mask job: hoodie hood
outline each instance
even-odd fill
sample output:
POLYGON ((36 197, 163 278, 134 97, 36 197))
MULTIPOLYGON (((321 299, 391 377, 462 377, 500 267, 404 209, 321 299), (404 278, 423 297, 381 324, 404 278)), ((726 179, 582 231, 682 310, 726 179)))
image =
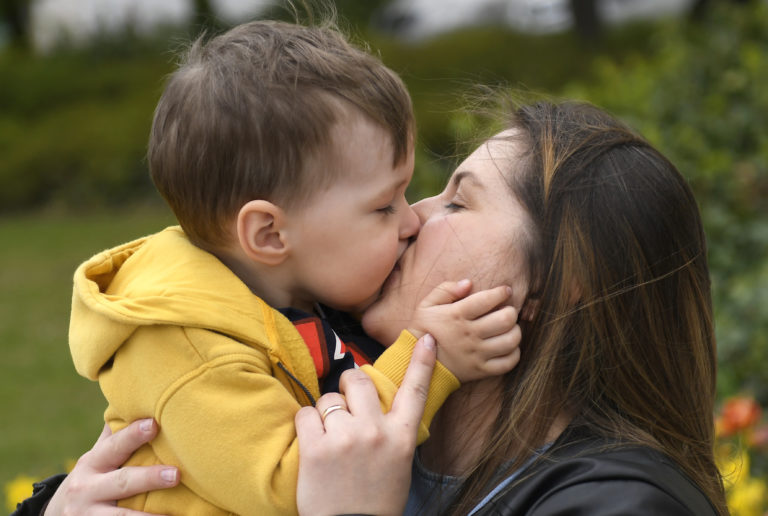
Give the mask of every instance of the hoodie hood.
POLYGON ((271 311, 241 280, 213 255, 193 245, 179 227, 175 226, 149 237, 142 238, 96 255, 78 267, 75 276, 69 335, 70 350, 78 373, 92 380, 96 379, 100 370, 138 327, 149 325, 172 325, 205 328, 227 335, 253 347, 264 348, 268 338, 255 343, 252 339, 255 327, 264 326, 265 313, 271 311))

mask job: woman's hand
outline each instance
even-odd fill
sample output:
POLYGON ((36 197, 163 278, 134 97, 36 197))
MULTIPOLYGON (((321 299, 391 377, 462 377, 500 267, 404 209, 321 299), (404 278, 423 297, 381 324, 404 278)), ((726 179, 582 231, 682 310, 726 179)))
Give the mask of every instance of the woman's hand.
POLYGON ((434 338, 426 334, 416 344, 411 361, 402 384, 396 395, 390 412, 383 415, 375 387, 369 377, 360 370, 347 370, 341 377, 340 390, 343 395, 332 392, 321 397, 315 407, 304 407, 295 415, 300 452, 300 462, 297 493, 297 501, 300 514, 318 516, 349 514, 401 515, 405 506, 411 479, 411 467, 419 424, 421 419, 436 358, 434 338))
POLYGON ((91 450, 82 455, 74 468, 59 487, 44 512, 45 516, 72 515, 142 515, 146 513, 117 508, 115 501, 148 491, 172 487, 178 484, 179 474, 177 468, 167 466, 131 467, 119 468, 135 450, 155 437, 158 429, 153 419, 138 420, 113 435, 107 425, 91 450))

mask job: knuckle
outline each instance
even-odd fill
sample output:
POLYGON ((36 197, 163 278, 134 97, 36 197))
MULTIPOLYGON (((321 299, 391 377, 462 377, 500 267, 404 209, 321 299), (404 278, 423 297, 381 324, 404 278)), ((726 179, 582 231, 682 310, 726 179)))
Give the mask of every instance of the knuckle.
POLYGON ((340 433, 336 437, 336 445, 337 453, 345 454, 348 453, 352 453, 355 447, 355 442, 349 434, 345 433, 340 433))
POLYGON ((363 372, 357 369, 349 369, 344 371, 342 375, 345 379, 347 381, 358 383, 365 383, 368 379, 367 375, 363 372))
POLYGON ((69 482, 65 491, 65 495, 77 495, 83 492, 87 487, 87 483, 84 483, 80 478, 72 477, 69 482))
POLYGON ((115 482, 115 486, 121 494, 127 492, 129 481, 129 470, 123 468, 116 470, 115 482))
POLYGON ((411 395, 415 397, 419 400, 427 400, 429 386, 417 384, 418 385, 411 385, 409 388, 411 395))
POLYGON ((516 326, 517 322, 517 312, 513 307, 507 306, 499 310, 502 321, 505 326, 512 327, 516 326))
POLYGON ((372 448, 378 447, 386 440, 384 434, 378 427, 374 426, 368 426, 362 433, 362 440, 366 443, 367 447, 372 448))

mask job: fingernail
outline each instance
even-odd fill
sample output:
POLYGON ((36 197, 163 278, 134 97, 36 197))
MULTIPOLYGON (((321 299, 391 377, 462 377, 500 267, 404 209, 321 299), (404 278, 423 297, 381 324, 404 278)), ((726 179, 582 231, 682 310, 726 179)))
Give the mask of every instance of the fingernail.
POLYGON ((508 286, 506 287, 506 291, 508 295, 508 296, 512 296, 513 292, 512 288, 508 286))
POLYGON ((151 419, 145 419, 140 422, 139 427, 142 432, 150 432, 152 429, 153 424, 153 420, 151 419))
POLYGON ((435 347, 435 340, 431 334, 425 334, 421 339, 423 344, 425 348, 429 350, 433 350, 435 347))
POLYGON ((160 475, 162 479, 168 483, 175 483, 177 475, 177 470, 174 468, 168 468, 161 470, 160 475))
POLYGON ((458 282, 458 286, 461 287, 465 287, 469 285, 470 284, 470 280, 468 279, 463 279, 458 282))

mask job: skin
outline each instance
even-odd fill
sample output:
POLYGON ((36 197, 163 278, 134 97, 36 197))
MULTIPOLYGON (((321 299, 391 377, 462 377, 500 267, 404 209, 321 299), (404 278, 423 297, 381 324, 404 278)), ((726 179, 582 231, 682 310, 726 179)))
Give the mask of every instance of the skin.
POLYGON ((381 342, 387 342, 413 320, 419 301, 423 299, 440 283, 458 277, 471 278, 475 289, 483 289, 500 284, 509 285, 512 290, 508 304, 521 307, 527 293, 527 272, 519 247, 524 244, 527 214, 512 194, 501 171, 513 166, 508 142, 491 141, 482 145, 457 168, 443 192, 414 204, 413 208, 422 224, 418 237, 403 254, 397 266, 383 287, 381 298, 366 311, 362 320, 366 332, 381 342))

